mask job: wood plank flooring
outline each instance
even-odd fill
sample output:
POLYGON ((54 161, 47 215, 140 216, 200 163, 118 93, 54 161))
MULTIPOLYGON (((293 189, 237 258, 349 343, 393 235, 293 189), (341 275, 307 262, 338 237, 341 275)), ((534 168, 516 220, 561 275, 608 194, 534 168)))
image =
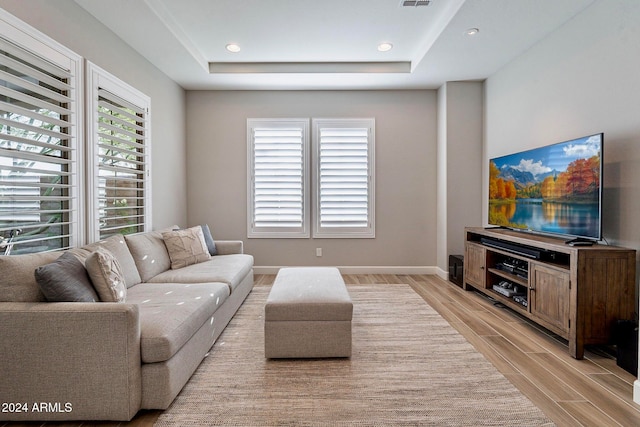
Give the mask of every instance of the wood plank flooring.
MULTIPOLYGON (((435 309, 524 394, 552 419, 558 426, 640 426, 640 405, 633 403, 632 390, 636 377, 617 366, 615 358, 599 347, 587 347, 584 360, 575 360, 569 356, 566 342, 509 310, 474 292, 467 292, 451 283, 431 275, 392 275, 364 274, 343 276, 347 284, 387 283, 392 284, 407 283, 427 302, 435 309)), ((0 423, 0 426, 32 426, 36 425, 57 426, 122 426, 151 427, 162 411, 142 411, 129 423, 107 422, 57 423, 0 423)), ((273 284, 274 275, 255 275, 255 286, 267 286, 273 284)))

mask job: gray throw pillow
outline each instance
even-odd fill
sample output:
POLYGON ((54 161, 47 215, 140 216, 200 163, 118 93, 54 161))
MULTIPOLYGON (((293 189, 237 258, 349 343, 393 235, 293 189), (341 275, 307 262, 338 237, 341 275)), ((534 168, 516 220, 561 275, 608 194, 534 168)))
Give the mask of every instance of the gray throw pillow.
POLYGON ((211 256, 217 255, 217 249, 209 227, 208 224, 203 224, 205 225, 201 225, 206 245, 211 256))
POLYGON ((98 296, 95 290, 84 266, 73 254, 66 252, 55 261, 49 264, 39 267, 35 269, 35 277, 40 289, 48 302, 98 302, 98 296))

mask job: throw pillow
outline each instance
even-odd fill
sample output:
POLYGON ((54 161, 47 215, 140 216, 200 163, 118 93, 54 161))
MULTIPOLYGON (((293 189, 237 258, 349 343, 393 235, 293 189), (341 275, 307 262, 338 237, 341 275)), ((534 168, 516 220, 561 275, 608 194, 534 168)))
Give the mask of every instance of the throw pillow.
POLYGON ((163 239, 170 257, 171 263, 171 269, 177 269, 209 260, 211 257, 205 242, 201 226, 197 226, 188 229, 171 231, 162 233, 163 239))
POLYGON ((104 248, 100 247, 86 258, 85 264, 87 271, 101 301, 106 302, 124 302, 126 298, 126 286, 122 269, 118 261, 112 253, 104 248))
POLYGON ((213 256, 217 255, 217 250, 215 242, 213 238, 209 227, 208 224, 201 225, 201 226, 205 242, 209 252, 211 256, 213 256))
POLYGON ((71 253, 65 252, 55 261, 49 264, 35 268, 35 277, 40 289, 48 302, 97 302, 99 299, 83 264, 71 253))

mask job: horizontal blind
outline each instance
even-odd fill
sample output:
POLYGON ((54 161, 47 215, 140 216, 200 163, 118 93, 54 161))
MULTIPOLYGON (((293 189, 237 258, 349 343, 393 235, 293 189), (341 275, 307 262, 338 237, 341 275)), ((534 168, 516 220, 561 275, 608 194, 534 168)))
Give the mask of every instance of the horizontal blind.
POLYGON ((148 159, 146 139, 147 125, 147 112, 145 107, 133 104, 102 88, 98 88, 97 93, 98 98, 97 107, 98 111, 97 144, 94 148, 98 162, 96 187, 98 207, 98 227, 100 240, 115 234, 126 234, 144 231, 146 218, 147 182, 148 159))
POLYGON ((368 213, 368 128, 327 128, 320 130, 319 200, 320 208, 320 227, 367 227, 369 222, 368 213))
POLYGON ((73 102, 73 85, 75 81, 70 71, 59 67, 34 53, 17 46, 0 37, 0 255, 10 253, 14 254, 36 252, 67 248, 71 245, 72 232, 77 226, 77 216, 75 195, 77 187, 75 142, 72 135, 77 105, 73 102))
POLYGON ((315 170, 316 190, 316 215, 314 235, 318 237, 373 237, 373 119, 314 119, 314 132, 316 148, 315 170))
POLYGON ((254 132, 255 156, 255 195, 254 221, 256 227, 301 227, 303 220, 303 178, 302 131, 298 129, 274 129, 256 128, 254 132))
POLYGON ((308 127, 301 122, 273 121, 263 120, 250 126, 251 144, 251 166, 252 170, 250 196, 250 233, 283 233, 285 237, 298 237, 306 231, 305 211, 305 202, 306 192, 305 187, 306 165, 305 156, 308 127))

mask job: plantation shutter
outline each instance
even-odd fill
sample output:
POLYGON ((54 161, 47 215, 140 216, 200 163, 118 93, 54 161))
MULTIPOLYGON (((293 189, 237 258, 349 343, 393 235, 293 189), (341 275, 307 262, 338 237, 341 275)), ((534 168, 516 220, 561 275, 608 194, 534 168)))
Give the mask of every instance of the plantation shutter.
POLYGON ((248 124, 251 162, 250 199, 249 237, 308 237, 307 216, 306 166, 308 131, 308 120, 267 120, 249 119, 248 124))
POLYGON ((316 186, 316 224, 314 237, 374 237, 373 210, 373 136, 374 120, 347 119, 337 120, 315 119, 314 124, 315 128, 316 160, 315 176, 316 186))
POLYGON ((0 255, 38 252, 69 248, 74 245, 79 233, 77 150, 75 141, 77 115, 76 88, 78 80, 79 58, 72 56, 62 58, 59 50, 51 57, 40 56, 54 51, 47 45, 35 43, 38 51, 21 47, 4 38, 0 38, 0 255))
POLYGON ((149 230, 150 206, 149 171, 149 125, 148 102, 144 96, 92 64, 93 102, 96 119, 93 123, 95 127, 93 153, 94 157, 94 238, 101 239, 117 234, 128 234, 149 230))

